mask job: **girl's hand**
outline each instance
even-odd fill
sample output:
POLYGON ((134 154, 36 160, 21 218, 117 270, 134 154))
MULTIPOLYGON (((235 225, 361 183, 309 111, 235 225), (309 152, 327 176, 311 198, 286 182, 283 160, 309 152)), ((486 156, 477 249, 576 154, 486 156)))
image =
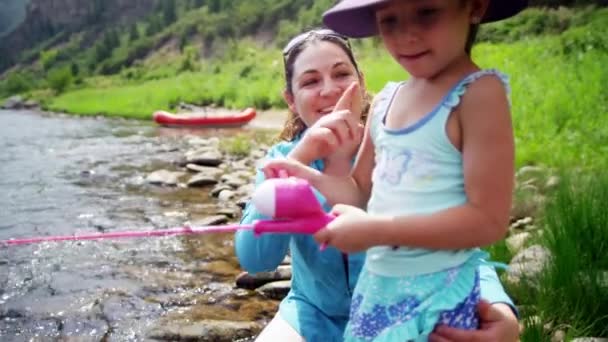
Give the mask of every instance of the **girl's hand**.
POLYGON ((464 342, 487 341, 514 342, 519 340, 519 327, 517 319, 510 307, 502 303, 491 304, 482 300, 478 305, 478 311, 481 326, 479 330, 464 330, 443 326, 437 327, 434 333, 429 338, 429 342, 464 342))
POLYGON ((356 207, 342 204, 337 204, 332 210, 332 215, 338 216, 324 228, 314 235, 315 240, 320 244, 331 245, 344 252, 348 253, 362 251, 374 245, 373 234, 373 229, 377 224, 377 220, 366 212, 356 207))
POLYGON ((320 171, 307 166, 298 161, 291 159, 275 159, 268 161, 261 166, 262 171, 267 179, 276 178, 281 178, 287 176, 301 178, 311 182, 314 178, 322 175, 320 171))

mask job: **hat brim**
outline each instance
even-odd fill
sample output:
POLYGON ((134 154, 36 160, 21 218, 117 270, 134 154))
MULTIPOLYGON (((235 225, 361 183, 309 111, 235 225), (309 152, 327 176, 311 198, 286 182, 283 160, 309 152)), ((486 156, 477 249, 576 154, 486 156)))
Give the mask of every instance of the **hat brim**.
MULTIPOLYGON (((375 13, 374 8, 391 0, 343 0, 323 14, 323 22, 329 28, 343 35, 354 38, 361 38, 373 36, 378 34, 375 17, 375 13)), ((493 22, 508 18, 515 15, 524 9, 528 4, 528 0, 491 0, 487 10, 481 22, 484 23, 493 22)))

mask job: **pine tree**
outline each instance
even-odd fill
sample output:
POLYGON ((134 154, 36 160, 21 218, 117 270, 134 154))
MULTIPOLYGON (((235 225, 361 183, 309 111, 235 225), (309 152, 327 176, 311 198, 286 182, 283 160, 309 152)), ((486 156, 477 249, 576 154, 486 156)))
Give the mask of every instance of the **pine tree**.
POLYGON ((138 24, 134 24, 130 27, 129 36, 129 41, 135 41, 140 38, 139 31, 137 25, 138 24))
POLYGON ((176 21, 177 16, 176 13, 175 3, 174 0, 162 0, 163 2, 163 15, 164 23, 168 25, 176 21))

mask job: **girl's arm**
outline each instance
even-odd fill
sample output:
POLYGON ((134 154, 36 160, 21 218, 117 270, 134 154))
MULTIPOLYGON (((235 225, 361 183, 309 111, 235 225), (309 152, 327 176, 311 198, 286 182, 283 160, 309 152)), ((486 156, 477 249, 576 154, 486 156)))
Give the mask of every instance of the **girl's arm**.
POLYGON ((514 179, 514 142, 508 100, 503 86, 497 78, 485 77, 471 84, 462 99, 459 109, 459 118, 461 125, 463 167, 465 192, 468 200, 466 204, 428 215, 392 217, 371 217, 370 223, 375 224, 372 245, 401 245, 434 249, 460 249, 488 245, 504 237, 507 231, 514 179))

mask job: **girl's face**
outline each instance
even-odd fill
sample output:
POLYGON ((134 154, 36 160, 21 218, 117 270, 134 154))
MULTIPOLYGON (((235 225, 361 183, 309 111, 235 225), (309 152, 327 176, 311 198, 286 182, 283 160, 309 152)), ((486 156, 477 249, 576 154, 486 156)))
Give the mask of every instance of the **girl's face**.
POLYGON ((378 26, 378 30, 386 48, 396 61, 411 75, 418 78, 432 78, 451 64, 456 63, 462 58, 466 58, 465 46, 471 23, 479 23, 487 6, 488 0, 418 0, 402 1, 394 0, 376 10, 376 22, 378 26))
POLYGON ((339 98, 352 82, 361 82, 359 75, 345 52, 334 43, 326 41, 316 41, 307 46, 298 56, 294 63, 292 85, 292 92, 285 91, 284 96, 291 111, 299 116, 306 126, 310 127, 322 116, 332 112, 339 98))

